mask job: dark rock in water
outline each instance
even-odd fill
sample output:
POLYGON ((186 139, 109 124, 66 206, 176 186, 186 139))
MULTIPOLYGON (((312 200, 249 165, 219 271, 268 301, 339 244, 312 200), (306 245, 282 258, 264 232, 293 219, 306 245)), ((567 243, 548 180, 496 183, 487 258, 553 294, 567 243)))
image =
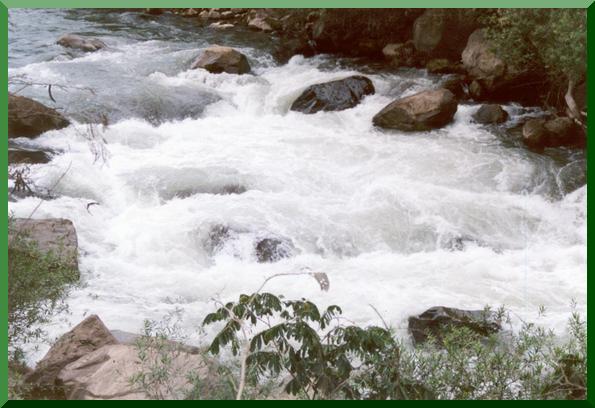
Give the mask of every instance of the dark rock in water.
POLYGON ((308 114, 312 114, 321 111, 337 111, 351 108, 355 106, 367 95, 374 94, 375 89, 371 80, 363 76, 352 76, 347 78, 309 86, 291 105, 291 110, 308 114))
POLYGON ((226 241, 237 235, 237 232, 233 230, 228 226, 220 224, 212 226, 204 243, 205 249, 212 255, 222 249, 226 241))
POLYGON ((385 107, 379 113, 374 116, 373 121, 374 125, 379 127, 391 129, 396 129, 404 131, 425 131, 442 127, 451 122, 457 110, 458 106, 457 100, 453 93, 446 89, 441 88, 434 90, 424 91, 408 97, 396 100, 385 107))
POLYGON ((246 192, 247 191, 246 187, 243 186, 239 184, 230 184, 222 187, 220 192, 216 192, 215 194, 229 195, 236 194, 242 194, 246 192))
POLYGON ((538 150, 542 150, 547 147, 558 147, 562 146, 573 147, 580 147, 584 146, 585 140, 584 132, 576 125, 572 119, 565 117, 561 117, 550 120, 542 119, 532 119, 526 122, 523 126, 523 140, 528 147, 538 150))
POLYGON ((473 115, 473 119, 477 122, 483 124, 496 124, 505 122, 508 118, 508 114, 500 105, 496 104, 485 104, 480 107, 473 115))
POLYGON ((46 152, 37 150, 31 150, 23 148, 15 147, 9 147, 8 152, 8 164, 39 164, 46 163, 50 161, 50 156, 46 152))
POLYGON ((264 238, 257 242, 255 249, 256 256, 259 263, 271 263, 290 256, 293 247, 290 242, 275 238, 264 238))
POLYGON ((191 65, 191 69, 203 68, 212 73, 216 73, 245 74, 250 73, 251 69, 247 57, 243 54, 232 48, 216 45, 214 45, 202 51, 202 52, 191 65))
POLYGON ((102 322, 97 315, 91 315, 61 337, 52 346, 43 359, 38 362, 34 371, 25 377, 25 382, 40 390, 39 393, 60 393, 60 388, 57 379, 58 374, 67 365, 85 355, 97 350, 105 345, 114 344, 118 343, 116 339, 102 322))
POLYGON ((449 251, 453 252, 458 251, 462 251, 466 248, 468 244, 474 244, 480 247, 490 248, 497 253, 502 253, 502 249, 497 247, 493 247, 486 242, 467 235, 459 235, 446 240, 441 246, 443 248, 449 251))
POLYGON ((560 189, 563 194, 568 194, 587 184, 587 164, 586 160, 577 160, 568 164, 561 168, 558 174, 558 180, 560 187, 560 189))
POLYGON ((501 326, 495 313, 482 310, 469 311, 453 308, 438 306, 429 309, 417 316, 411 316, 408 320, 408 325, 409 331, 412 336, 414 344, 421 344, 427 341, 430 336, 434 338, 438 344, 441 344, 443 337, 450 330, 456 328, 466 328, 481 336, 486 337, 501 330, 501 326))
POLYGON ((69 121, 59 112, 31 99, 9 93, 8 100, 8 137, 34 137, 50 130, 61 129, 69 125, 69 121))
POLYGON ((87 52, 93 52, 102 49, 106 48, 107 46, 104 42, 98 39, 94 38, 86 37, 74 34, 66 34, 57 39, 57 44, 69 48, 78 49, 87 52))

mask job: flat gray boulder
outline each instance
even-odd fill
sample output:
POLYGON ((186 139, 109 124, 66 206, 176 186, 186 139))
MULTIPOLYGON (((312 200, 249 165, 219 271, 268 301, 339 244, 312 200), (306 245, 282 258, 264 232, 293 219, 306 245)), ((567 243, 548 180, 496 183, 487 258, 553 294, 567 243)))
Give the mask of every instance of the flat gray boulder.
POLYGON ((82 36, 74 34, 66 34, 57 39, 57 44, 67 48, 78 49, 87 52, 92 52, 97 51, 101 49, 107 48, 107 45, 102 41, 96 38, 82 36))

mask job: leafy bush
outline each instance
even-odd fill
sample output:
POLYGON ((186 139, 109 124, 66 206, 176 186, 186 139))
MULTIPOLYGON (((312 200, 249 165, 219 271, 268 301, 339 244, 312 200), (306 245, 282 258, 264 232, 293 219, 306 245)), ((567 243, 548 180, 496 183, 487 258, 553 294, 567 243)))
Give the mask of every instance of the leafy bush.
POLYGON ((70 257, 66 256, 59 250, 46 252, 39 249, 35 241, 31 240, 24 231, 14 231, 13 224, 9 218, 8 263, 8 329, 9 357, 19 360, 21 351, 19 346, 30 341, 39 339, 44 335, 44 331, 39 327, 42 323, 47 323, 54 314, 66 310, 65 298, 73 283, 73 268, 70 257))
POLYGON ((269 293, 257 293, 250 296, 242 294, 237 301, 224 304, 204 319, 203 325, 219 323, 224 325, 210 345, 209 352, 219 354, 224 347, 230 347, 232 354, 239 357, 241 366, 237 399, 242 397, 242 385, 245 373, 253 369, 259 378, 277 378, 282 380, 286 393, 309 399, 585 399, 586 381, 586 325, 575 312, 572 317, 569 328, 569 339, 561 344, 554 334, 532 324, 524 324, 518 333, 508 332, 484 338, 465 328, 453 329, 444 335, 440 342, 433 340, 418 348, 411 348, 401 342, 388 327, 344 325, 340 307, 331 306, 321 312, 315 304, 306 300, 289 301, 269 293))

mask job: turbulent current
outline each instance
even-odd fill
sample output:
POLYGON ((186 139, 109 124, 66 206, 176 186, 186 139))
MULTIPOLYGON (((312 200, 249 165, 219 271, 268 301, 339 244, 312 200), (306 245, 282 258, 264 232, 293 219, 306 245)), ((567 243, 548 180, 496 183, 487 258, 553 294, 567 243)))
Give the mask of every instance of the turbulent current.
MULTIPOLYGON (((586 309, 586 193, 583 152, 559 149, 537 155, 520 145, 514 127, 523 117, 540 115, 540 110, 505 104, 512 120, 502 127, 487 127, 473 123, 474 104, 460 104, 453 123, 437 131, 410 134, 374 129, 371 118, 394 98, 437 86, 445 78, 417 70, 390 70, 361 61, 322 56, 312 58, 294 57, 286 64, 277 64, 271 55, 274 44, 267 34, 238 30, 227 31, 199 27, 194 21, 173 16, 149 17, 138 13, 52 10, 10 10, 9 77, 32 82, 60 84, 69 88, 52 87, 53 103, 45 86, 29 86, 19 93, 60 109, 74 121, 68 128, 48 132, 35 139, 15 139, 10 143, 52 151, 50 163, 31 166, 29 177, 37 189, 52 188, 52 197, 40 205, 33 218, 67 218, 74 222, 78 235, 82 286, 68 296, 69 315, 57 317, 47 330, 55 337, 90 313, 98 314, 109 328, 139 332, 144 319, 159 319, 172 310, 183 309, 185 329, 192 334, 214 306, 212 298, 228 300, 257 289, 272 274, 308 270, 327 273, 331 287, 325 293, 310 276, 283 276, 270 281, 265 289, 292 298, 307 297, 320 305, 339 304, 347 317, 361 324, 379 324, 376 308, 386 321, 405 331, 407 317, 437 304, 468 309, 506 305, 516 317, 535 321, 561 331, 575 301, 580 312, 586 309), (310 115, 289 111, 290 104, 309 85, 357 74, 367 75, 377 90, 354 109, 310 115), (210 44, 231 45, 248 56, 254 75, 213 74, 188 68, 199 50, 210 44), (101 38, 109 48, 90 54, 67 51, 54 43, 57 38, 68 31, 101 38), (263 236, 283 240, 289 257, 270 263, 259 263, 253 248, 263 236), (107 117, 110 125, 94 127, 96 138, 90 141, 88 123, 107 117), (223 227, 232 232, 214 246, 212 232, 223 227), (540 306, 546 306, 546 315, 537 318, 540 306)), ((9 212, 26 218, 40 202, 36 196, 9 202, 9 212)))

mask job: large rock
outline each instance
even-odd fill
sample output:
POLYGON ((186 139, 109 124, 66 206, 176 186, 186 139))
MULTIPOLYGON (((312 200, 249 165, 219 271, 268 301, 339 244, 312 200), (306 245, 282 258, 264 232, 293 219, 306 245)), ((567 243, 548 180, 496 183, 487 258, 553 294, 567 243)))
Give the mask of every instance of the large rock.
POLYGON ((87 52, 93 52, 102 49, 106 48, 107 46, 104 42, 96 38, 86 37, 74 34, 66 34, 57 39, 57 44, 69 48, 78 49, 87 52))
POLYGON ((311 114, 321 111, 337 111, 351 108, 355 106, 367 95, 374 94, 375 90, 371 80, 362 76, 352 76, 347 78, 309 86, 291 105, 291 110, 311 114))
POLYGON ((576 125, 572 119, 565 117, 561 117, 550 120, 540 119, 532 119, 526 122, 523 126, 522 133, 525 144, 529 147, 537 150, 541 150, 547 147, 559 147, 563 146, 574 147, 582 147, 584 144, 584 132, 576 125))
POLYGON ((246 21, 249 28, 253 29, 258 31, 269 32, 273 31, 274 27, 278 26, 279 24, 266 10, 258 9, 256 10, 252 10, 248 13, 246 21))
POLYGON ((51 251, 72 268, 73 276, 73 282, 79 279, 78 269, 78 242, 75 228, 72 222, 66 219, 32 219, 16 218, 11 221, 9 236, 9 240, 16 234, 23 238, 28 239, 34 242, 39 250, 43 252, 47 252, 51 251))
POLYGON ((191 69, 202 68, 212 73, 217 73, 244 74, 249 73, 251 69, 247 57, 233 48, 215 45, 203 50, 202 52, 192 64, 191 69))
POLYGON ((391 129, 396 129, 404 131, 425 131, 441 127, 451 122, 458 106, 456 98, 453 93, 446 89, 441 88, 434 90, 424 91, 411 96, 394 101, 381 110, 373 119, 374 126, 391 129))
POLYGON ((34 387, 40 389, 44 389, 50 392, 56 392, 55 389, 61 389, 59 382, 56 381, 60 372, 65 366, 94 351, 106 345, 117 344, 117 340, 115 338, 99 318, 97 315, 91 315, 85 319, 71 330, 58 339, 46 354, 43 359, 38 362, 34 371, 25 377, 25 381, 34 387))
POLYGON ((480 107, 473 115, 473 119, 477 122, 483 124, 496 124, 505 122, 508 118, 508 114, 500 105, 496 104, 485 104, 480 107))
POLYGON ((528 71, 523 67, 516 66, 507 62, 494 51, 494 46, 486 39, 485 29, 478 29, 470 35, 466 46, 461 55, 463 64, 468 73, 474 80, 470 90, 473 97, 479 100, 517 101, 525 103, 538 103, 543 88, 538 85, 542 82, 542 73, 528 71))
POLYGON ((469 311, 453 308, 438 306, 429 309, 417 316, 411 316, 408 320, 408 328, 413 340, 414 344, 420 344, 426 342, 430 336, 440 344, 444 335, 451 329, 467 328, 481 336, 488 336, 497 332, 501 329, 500 323, 497 319, 495 313, 482 310, 469 311))
POLYGON ((478 20, 480 11, 476 9, 426 9, 424 13, 416 19, 413 25, 413 42, 417 51, 428 58, 446 58, 457 61, 465 47, 467 39, 472 32, 478 28, 479 24, 478 20))
POLYGON ((191 390, 193 386, 190 375, 200 378, 207 377, 208 365, 200 354, 191 354, 175 348, 164 347, 156 348, 149 348, 146 352, 147 356, 144 362, 139 359, 139 350, 136 346, 119 344, 104 346, 65 366, 59 374, 58 378, 67 391, 67 399, 74 400, 111 400, 115 399, 126 400, 167 399, 184 399, 191 390), (147 387, 141 387, 132 381, 133 377, 143 373, 150 373, 152 368, 148 365, 153 361, 168 369, 168 379, 163 382, 155 381, 147 387))
POLYGON ((52 130, 65 128, 69 125, 69 121, 59 112, 31 99, 9 93, 8 98, 8 137, 35 137, 47 131, 52 130))

